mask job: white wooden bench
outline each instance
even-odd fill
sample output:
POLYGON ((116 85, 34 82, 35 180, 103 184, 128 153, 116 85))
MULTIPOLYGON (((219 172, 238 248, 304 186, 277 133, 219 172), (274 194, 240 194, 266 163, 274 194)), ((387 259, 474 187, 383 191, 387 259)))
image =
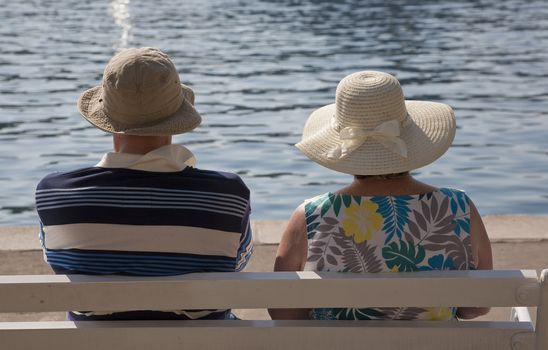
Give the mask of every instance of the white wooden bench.
POLYGON ((535 271, 518 271, 459 271, 403 273, 357 274, 301 272, 287 273, 209 273, 157 278, 106 276, 62 275, 0 276, 0 312, 43 312, 77 310, 160 310, 218 308, 254 309, 258 308, 361 307, 417 306, 422 307, 455 306, 516 306, 516 320, 506 322, 368 321, 255 321, 251 320, 189 321, 31 322, 0 322, 0 350, 56 349, 170 350, 175 349, 434 349, 548 349, 548 269, 538 279, 535 271), (538 307, 535 329, 524 307, 538 307))

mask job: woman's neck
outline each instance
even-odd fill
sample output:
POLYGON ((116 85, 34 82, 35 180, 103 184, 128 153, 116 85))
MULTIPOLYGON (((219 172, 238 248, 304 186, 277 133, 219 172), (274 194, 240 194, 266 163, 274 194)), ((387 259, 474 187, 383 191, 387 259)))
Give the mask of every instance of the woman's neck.
POLYGON ((428 185, 417 180, 413 176, 408 173, 397 176, 372 176, 360 177, 356 176, 351 184, 337 191, 337 193, 346 194, 366 196, 383 195, 397 195, 416 194, 432 192, 438 188, 428 185))

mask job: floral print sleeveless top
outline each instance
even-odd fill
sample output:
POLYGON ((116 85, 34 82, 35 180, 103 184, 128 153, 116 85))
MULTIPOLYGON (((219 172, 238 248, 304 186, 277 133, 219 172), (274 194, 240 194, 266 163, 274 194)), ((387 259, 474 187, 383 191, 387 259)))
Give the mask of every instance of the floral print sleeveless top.
MULTIPOLYGON (((375 273, 380 272, 398 272, 440 270, 464 270, 475 269, 471 248, 469 199, 463 191, 445 188, 441 188, 430 193, 415 195, 385 196, 357 196, 327 193, 305 201, 305 213, 308 237, 308 256, 305 270, 314 271, 363 272, 375 273)), ((409 320, 413 319, 432 320, 448 320, 455 317, 456 308, 416 308, 412 307, 392 308, 374 308, 319 308, 311 310, 311 318, 316 319, 360 320, 381 319, 409 320)))

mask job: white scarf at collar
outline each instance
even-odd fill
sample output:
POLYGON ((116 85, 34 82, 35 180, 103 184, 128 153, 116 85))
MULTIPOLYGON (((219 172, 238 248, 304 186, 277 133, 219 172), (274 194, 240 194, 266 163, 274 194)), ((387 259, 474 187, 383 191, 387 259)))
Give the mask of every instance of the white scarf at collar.
POLYGON ((134 154, 113 152, 109 152, 105 154, 100 162, 95 166, 106 168, 122 168, 147 171, 156 172, 175 172, 180 171, 189 166, 194 167, 196 163, 196 159, 192 152, 182 145, 170 144, 156 149, 145 154, 134 154))

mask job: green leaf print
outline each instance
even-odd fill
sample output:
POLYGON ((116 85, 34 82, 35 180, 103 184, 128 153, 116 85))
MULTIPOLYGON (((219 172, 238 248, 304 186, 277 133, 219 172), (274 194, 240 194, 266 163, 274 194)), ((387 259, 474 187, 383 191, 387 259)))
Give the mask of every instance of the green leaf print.
POLYGON ((342 198, 345 208, 347 208, 351 205, 352 201, 352 196, 348 195, 343 195, 342 198))
POLYGON ((334 210, 335 216, 338 216, 340 211, 342 202, 341 197, 342 197, 341 195, 337 195, 334 200, 333 204, 333 208, 334 210))
POLYGON ((418 265, 425 259, 425 249, 421 246, 416 247, 412 242, 408 242, 401 240, 399 248, 397 243, 393 242, 386 247, 382 248, 382 255, 385 260, 387 266, 391 269, 395 267, 401 272, 418 271, 418 265))

